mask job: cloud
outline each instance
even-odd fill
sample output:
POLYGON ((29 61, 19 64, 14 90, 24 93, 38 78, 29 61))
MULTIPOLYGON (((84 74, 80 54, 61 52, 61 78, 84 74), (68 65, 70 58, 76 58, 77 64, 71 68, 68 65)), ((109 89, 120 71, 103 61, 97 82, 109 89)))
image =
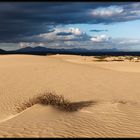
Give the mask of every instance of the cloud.
POLYGON ((111 6, 107 7, 102 7, 92 10, 92 15, 98 17, 110 17, 119 15, 124 11, 123 7, 119 6, 111 6))
POLYGON ((119 50, 129 50, 131 47, 131 50, 136 48, 140 43, 140 39, 124 38, 113 38, 105 34, 97 35, 92 36, 88 35, 84 32, 78 28, 73 28, 75 27, 69 28, 61 28, 55 27, 52 32, 36 35, 29 38, 28 37, 28 42, 22 42, 18 45, 22 47, 32 46, 30 47, 41 46, 53 48, 77 48, 96 49, 108 49, 115 48, 119 50))
POLYGON ((65 36, 72 35, 72 33, 70 32, 59 32, 55 35, 61 36, 65 36))
MULTIPOLYGON (((22 47, 32 46, 30 47, 42 46, 52 48, 83 48, 91 50, 98 49, 114 49, 114 48, 118 50, 124 51, 137 50, 135 51, 140 50, 139 48, 140 44, 140 39, 124 38, 112 38, 104 34, 102 35, 97 35, 89 39, 82 41, 84 40, 59 40, 47 42, 21 42, 22 46, 21 44, 22 47)), ((20 46, 20 42, 19 45, 20 46)))
POLYGON ((30 45, 30 43, 22 42, 20 42, 19 45, 20 48, 22 48, 26 47, 30 45))
POLYGON ((70 28, 70 31, 75 35, 79 36, 84 34, 84 32, 83 32, 78 28, 70 28))
POLYGON ((63 36, 74 35, 79 36, 84 34, 84 32, 83 32, 78 28, 69 28, 67 29, 56 29, 56 33, 57 32, 56 35, 63 36), (61 31, 59 32, 58 33, 59 30, 61 31))
POLYGON ((84 32, 83 32, 78 28, 55 28, 54 32, 47 33, 38 35, 39 36, 35 36, 36 38, 37 39, 33 38, 32 40, 36 40, 38 42, 30 43, 25 43, 24 47, 29 46, 33 46, 31 47, 38 46, 41 41, 43 45, 41 46, 46 46, 56 48, 85 48, 89 49, 102 48, 107 48, 111 46, 111 37, 108 36, 104 34, 100 35, 96 35, 92 37, 84 32), (70 33, 65 36, 58 35, 58 33, 70 33))
POLYGON ((140 10, 134 10, 129 12, 131 13, 132 14, 140 15, 140 10))
POLYGON ((96 43, 106 42, 110 40, 110 37, 104 34, 100 35, 97 35, 91 38, 91 42, 92 41, 96 43))
MULTIPOLYGON (((71 2, 67 3, 61 2, 48 2, 21 2, 11 3, 4 2, 0 4, 0 15, 1 19, 0 26, 0 42, 16 42, 27 42, 33 36, 35 36, 39 34, 42 34, 54 32, 54 28, 58 26, 58 25, 79 24, 108 24, 128 21, 140 19, 140 4, 135 2, 124 2, 126 3, 120 2, 87 2, 81 3, 83 2, 71 2)), ((80 34, 80 31, 74 29, 75 35, 73 32, 69 32, 76 36, 81 36, 81 40, 82 38, 83 37, 88 37, 84 34, 80 34)), ((64 35, 69 37, 68 33, 63 33, 66 34, 64 35)), ((63 36, 61 32, 59 35, 63 36)))
POLYGON ((128 47, 133 46, 131 47, 140 46, 140 39, 126 38, 117 38, 119 39, 114 39, 114 42, 120 47, 128 47))
POLYGON ((109 30, 98 30, 94 29, 96 30, 90 30, 90 32, 107 32, 109 30))
POLYGON ((35 42, 19 42, 18 45, 19 48, 23 48, 27 47, 31 46, 30 47, 43 46, 47 45, 47 43, 35 42))
POLYGON ((140 4, 130 2, 128 3, 122 3, 122 5, 118 5, 114 3, 113 5, 107 6, 101 6, 94 9, 90 10, 90 13, 95 20, 96 18, 96 22, 99 23, 108 24, 120 22, 124 22, 129 21, 136 20, 140 18, 140 4))
POLYGON ((57 40, 62 41, 71 41, 69 40, 74 41, 82 40, 84 41, 89 39, 90 37, 90 36, 86 34, 86 33, 82 31, 78 28, 55 28, 53 32, 42 34, 35 36, 39 38, 36 40, 41 39, 39 40, 44 42, 45 41, 51 42, 49 41, 59 41, 57 40))

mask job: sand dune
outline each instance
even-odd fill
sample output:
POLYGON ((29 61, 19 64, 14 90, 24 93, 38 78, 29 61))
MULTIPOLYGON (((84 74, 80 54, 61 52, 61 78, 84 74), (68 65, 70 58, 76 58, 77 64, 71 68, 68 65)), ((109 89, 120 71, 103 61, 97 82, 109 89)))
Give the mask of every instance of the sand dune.
POLYGON ((138 61, 137 63, 131 62, 93 62, 91 57, 68 55, 33 56, 29 55, 2 55, 0 58, 0 75, 1 79, 0 86, 1 91, 0 94, 0 137, 140 137, 140 97, 139 91, 140 73, 140 66, 138 61), (16 110, 20 103, 46 91, 50 91, 58 95, 62 95, 71 101, 75 102, 92 100, 97 102, 92 106, 83 108, 77 111, 69 112, 62 111, 53 107, 54 106, 36 104, 26 109, 19 113, 16 110))

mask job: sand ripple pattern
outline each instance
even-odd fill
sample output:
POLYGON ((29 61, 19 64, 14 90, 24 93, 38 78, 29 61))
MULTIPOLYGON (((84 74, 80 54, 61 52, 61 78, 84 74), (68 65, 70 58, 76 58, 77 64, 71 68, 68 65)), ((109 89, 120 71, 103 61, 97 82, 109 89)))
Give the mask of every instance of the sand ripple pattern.
POLYGON ((138 103, 132 104, 131 102, 127 102, 126 104, 121 103, 120 101, 118 102, 107 102, 101 101, 92 107, 80 110, 76 112, 64 112, 56 109, 51 106, 35 105, 28 109, 18 114, 18 115, 11 119, 7 121, 0 124, 0 136, 3 137, 139 137, 140 135, 139 131, 140 132, 139 128, 140 124, 140 113, 139 109, 140 105, 138 103))
POLYGON ((69 62, 63 60, 72 58, 81 62, 84 58, 81 56, 65 56, 61 55, 49 56, 39 56, 17 55, 4 55, 0 57, 0 80, 1 78, 0 87, 0 137, 140 137, 140 96, 139 91, 140 73, 135 71, 140 69, 139 62, 129 64, 118 62, 106 62, 87 64, 69 62), (58 95, 63 95, 71 101, 75 102, 92 100, 97 102, 93 106, 81 108, 76 111, 70 112, 62 111, 49 104, 49 105, 36 104, 18 113, 17 114, 16 108, 24 101, 46 91, 54 91, 58 95), (131 72, 126 69, 130 67, 131 72), (113 70, 117 68, 118 70, 113 70))

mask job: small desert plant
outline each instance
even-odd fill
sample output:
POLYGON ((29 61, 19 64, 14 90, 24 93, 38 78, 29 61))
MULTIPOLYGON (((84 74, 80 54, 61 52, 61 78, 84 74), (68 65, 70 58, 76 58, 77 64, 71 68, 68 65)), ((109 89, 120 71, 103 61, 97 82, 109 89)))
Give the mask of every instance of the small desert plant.
POLYGON ((99 60, 95 60, 100 62, 104 61, 108 62, 109 61, 105 59, 110 56, 104 55, 102 56, 97 56, 93 57, 99 60))
POLYGON ((98 59, 102 60, 108 57, 109 56, 104 55, 102 56, 95 56, 96 59, 98 59))
POLYGON ((39 95, 35 97, 31 98, 28 100, 24 102, 18 107, 17 108, 17 112, 20 112, 36 104, 49 105, 51 105, 61 110, 69 112, 76 111, 84 107, 92 106, 91 105, 95 102, 91 101, 85 101, 75 102, 71 102, 67 99, 63 98, 65 97, 61 95, 58 95, 50 93, 46 93, 39 95))
POLYGON ((104 62, 108 62, 108 60, 106 60, 100 59, 102 60, 97 60, 95 61, 104 62))
POLYGON ((119 100, 118 103, 122 104, 126 104, 128 102, 124 100, 119 100))
POLYGON ((116 99, 112 102, 122 104, 127 104, 129 102, 127 100, 121 99, 116 99))
POLYGON ((131 61, 131 59, 132 61, 134 57, 132 56, 126 56, 125 59, 127 59, 131 61))
POLYGON ((122 59, 114 59, 111 61, 125 61, 122 59))

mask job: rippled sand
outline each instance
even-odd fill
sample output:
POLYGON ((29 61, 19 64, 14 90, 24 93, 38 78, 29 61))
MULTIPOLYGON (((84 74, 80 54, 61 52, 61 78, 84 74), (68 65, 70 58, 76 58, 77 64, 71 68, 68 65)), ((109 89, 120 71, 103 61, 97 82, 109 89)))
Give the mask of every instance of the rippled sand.
POLYGON ((57 55, 43 56, 21 55, 1 55, 0 58, 0 131, 0 137, 140 137, 140 95, 139 91, 140 75, 140 62, 97 62, 91 57, 71 55, 57 55), (19 113, 16 110, 20 103, 39 94, 47 91, 50 91, 56 94, 64 96, 73 102, 80 101, 92 100, 96 102, 93 106, 84 108, 75 112, 67 112, 61 111, 51 106, 45 106, 37 104, 19 113))

